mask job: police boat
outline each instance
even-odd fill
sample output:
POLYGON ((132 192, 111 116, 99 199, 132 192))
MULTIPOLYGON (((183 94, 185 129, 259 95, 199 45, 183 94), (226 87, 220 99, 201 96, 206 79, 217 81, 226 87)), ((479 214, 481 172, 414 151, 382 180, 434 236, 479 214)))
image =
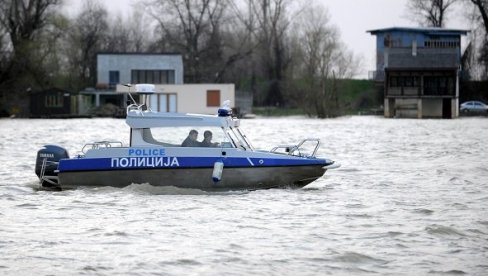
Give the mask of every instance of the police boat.
POLYGON ((35 170, 42 187, 60 189, 87 186, 107 186, 122 187, 134 184, 148 183, 155 186, 171 186, 204 190, 251 190, 281 187, 300 188, 323 176, 327 170, 339 167, 334 161, 315 156, 320 144, 320 139, 305 139, 294 145, 277 146, 267 151, 255 150, 240 127, 240 120, 232 116, 232 111, 227 100, 218 110, 218 115, 205 115, 181 113, 153 112, 148 107, 149 95, 154 93, 155 86, 151 84, 136 84, 135 90, 142 102, 137 103, 129 92, 129 96, 132 101, 127 107, 126 122, 130 128, 130 145, 124 146, 120 141, 100 141, 86 144, 78 155, 70 158, 66 149, 55 145, 46 145, 38 151, 35 170))

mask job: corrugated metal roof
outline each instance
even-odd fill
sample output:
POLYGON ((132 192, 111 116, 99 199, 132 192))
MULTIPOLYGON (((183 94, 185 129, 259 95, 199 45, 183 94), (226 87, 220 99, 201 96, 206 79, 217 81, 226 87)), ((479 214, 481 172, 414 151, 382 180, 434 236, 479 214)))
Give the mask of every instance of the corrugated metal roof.
POLYGON ((182 55, 181 53, 175 52, 97 52, 97 55, 132 55, 136 56, 139 55, 143 56, 152 55, 162 55, 160 56, 169 55, 182 55))
POLYGON ((389 28, 384 28, 365 31, 374 35, 378 33, 388 32, 395 31, 405 31, 412 32, 429 34, 448 35, 465 35, 469 32, 471 32, 469 30, 457 29, 452 29, 433 27, 387 27, 389 28))

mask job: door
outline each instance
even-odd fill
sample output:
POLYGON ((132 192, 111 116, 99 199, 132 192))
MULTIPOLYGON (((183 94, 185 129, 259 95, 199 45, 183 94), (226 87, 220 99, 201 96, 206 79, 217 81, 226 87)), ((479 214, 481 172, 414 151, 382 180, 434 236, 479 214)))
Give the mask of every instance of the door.
POLYGON ((452 109, 451 102, 452 104, 451 98, 444 98, 442 104, 442 118, 444 118, 448 119, 452 118, 452 109))

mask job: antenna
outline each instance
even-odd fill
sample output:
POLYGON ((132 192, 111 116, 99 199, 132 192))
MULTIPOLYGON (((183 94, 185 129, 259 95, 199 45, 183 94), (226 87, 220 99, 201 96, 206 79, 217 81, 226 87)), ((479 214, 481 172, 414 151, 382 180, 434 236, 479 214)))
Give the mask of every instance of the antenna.
MULTIPOLYGON (((133 97, 132 97, 131 93, 131 89, 132 85, 129 83, 123 85, 129 88, 129 90, 128 94, 133 103, 133 104, 137 105, 137 103, 133 97)), ((129 106, 129 103, 128 104, 129 106)))

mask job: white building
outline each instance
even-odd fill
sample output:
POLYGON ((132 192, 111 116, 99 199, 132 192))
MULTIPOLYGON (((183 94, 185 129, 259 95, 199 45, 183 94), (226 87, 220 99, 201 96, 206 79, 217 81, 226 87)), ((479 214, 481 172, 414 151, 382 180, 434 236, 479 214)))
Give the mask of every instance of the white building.
MULTIPOLYGON (((229 100, 232 107, 235 107, 235 91, 234 84, 156 84, 155 89, 156 93, 150 96, 149 105, 152 111, 171 112, 194 113, 209 114, 216 114, 218 108, 224 100, 229 100)), ((124 95, 129 91, 129 87, 122 85, 117 85, 116 90, 124 95)))
POLYGON ((116 115, 123 115, 128 98, 128 93, 116 93, 119 92, 128 92, 128 88, 122 84, 131 84, 146 83, 155 84, 157 93, 150 98, 151 109, 155 111, 214 114, 218 106, 225 100, 230 100, 231 106, 235 107, 235 93, 233 84, 183 84, 184 73, 183 68, 183 62, 181 54, 127 53, 99 53, 97 57, 97 84, 95 88, 87 89, 80 92, 80 98, 83 97, 84 101, 80 100, 79 103, 84 103, 78 109, 81 114, 89 114, 95 108, 101 108, 109 104, 118 108, 116 115), (86 104, 87 100, 91 104, 86 104))
POLYGON ((169 84, 183 84, 183 63, 181 54, 171 54, 117 53, 101 53, 97 55, 97 87, 115 89, 115 84, 140 83, 169 84))

